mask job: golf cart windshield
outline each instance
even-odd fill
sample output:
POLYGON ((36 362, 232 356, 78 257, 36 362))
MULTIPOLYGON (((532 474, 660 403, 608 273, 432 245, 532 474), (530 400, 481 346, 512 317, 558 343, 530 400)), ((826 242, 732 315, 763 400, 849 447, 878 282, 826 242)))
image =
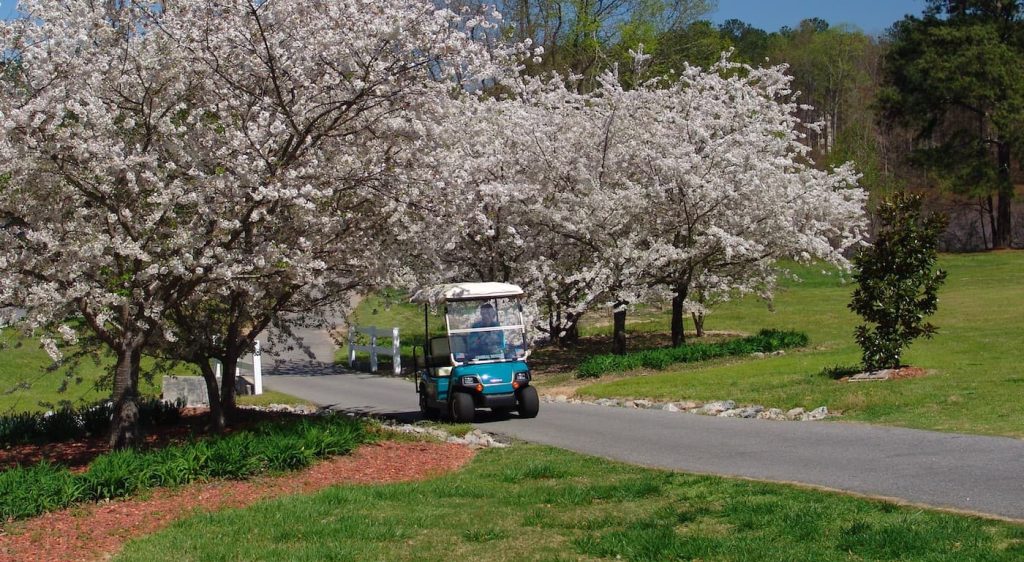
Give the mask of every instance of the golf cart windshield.
POLYGON ((492 298, 460 301, 448 301, 447 306, 447 323, 452 354, 457 362, 520 360, 526 358, 525 334, 521 307, 518 298, 492 298))

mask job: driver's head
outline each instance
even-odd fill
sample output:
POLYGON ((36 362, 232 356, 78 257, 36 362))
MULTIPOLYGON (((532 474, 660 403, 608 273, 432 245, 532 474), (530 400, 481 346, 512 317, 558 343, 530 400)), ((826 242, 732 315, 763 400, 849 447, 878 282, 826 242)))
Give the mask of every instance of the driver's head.
POLYGON ((497 314, 495 309, 492 304, 488 303, 483 303, 479 308, 480 318, 484 321, 490 323, 495 322, 497 318, 497 314))

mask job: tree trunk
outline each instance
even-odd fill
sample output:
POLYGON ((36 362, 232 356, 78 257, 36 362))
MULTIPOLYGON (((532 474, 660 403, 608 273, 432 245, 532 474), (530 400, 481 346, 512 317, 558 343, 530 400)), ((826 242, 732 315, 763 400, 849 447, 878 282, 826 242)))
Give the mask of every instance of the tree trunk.
POLYGON ((225 418, 225 423, 228 423, 234 416, 236 408, 235 391, 235 385, 238 362, 242 352, 239 351, 229 350, 224 359, 220 393, 221 401, 222 414, 225 418))
POLYGON ((616 355, 624 355, 626 352, 626 336, 625 331, 626 327, 627 303, 623 301, 619 301, 615 303, 613 311, 613 332, 612 353, 616 355))
POLYGON ((111 422, 109 442, 110 446, 115 449, 124 449, 135 445, 140 440, 139 421, 138 392, 139 367, 141 356, 141 343, 135 338, 129 337, 119 350, 114 375, 113 396, 114 408, 111 422))
POLYGON ((224 432, 226 425, 226 420, 215 373, 208 359, 199 361, 199 366, 205 381, 208 394, 210 409, 210 432, 219 434, 224 432))
POLYGON ((672 346, 676 347, 685 343, 684 326, 684 314, 683 305, 686 298, 686 288, 680 286, 676 288, 675 294, 672 300, 671 329, 672 346))
POLYGON ((700 338, 704 337, 704 322, 705 318, 704 314, 695 312, 691 314, 694 324, 696 333, 696 337, 700 338))
POLYGON ((997 212, 996 231, 993 237, 993 249, 1007 249, 1012 245, 1011 212, 1011 203, 1014 193, 1014 189, 1010 173, 1010 144, 1005 142, 998 145, 999 171, 999 189, 997 199, 997 212))

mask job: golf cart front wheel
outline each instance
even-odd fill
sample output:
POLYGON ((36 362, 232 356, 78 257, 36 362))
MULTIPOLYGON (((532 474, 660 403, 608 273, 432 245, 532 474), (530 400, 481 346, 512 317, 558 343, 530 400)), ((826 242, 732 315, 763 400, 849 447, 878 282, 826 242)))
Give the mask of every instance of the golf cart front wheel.
POLYGON ((518 412, 521 418, 534 418, 538 415, 539 409, 539 398, 536 389, 531 386, 527 386, 519 391, 518 396, 518 412))
POLYGON ((472 423, 474 416, 474 402, 472 396, 463 392, 456 392, 450 403, 450 416, 453 421, 459 423, 472 423))

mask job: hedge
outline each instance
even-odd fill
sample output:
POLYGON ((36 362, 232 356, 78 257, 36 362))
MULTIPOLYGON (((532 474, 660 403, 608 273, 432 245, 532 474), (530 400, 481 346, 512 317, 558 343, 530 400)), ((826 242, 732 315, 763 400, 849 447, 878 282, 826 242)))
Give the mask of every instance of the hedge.
POLYGON ((591 378, 614 372, 623 372, 643 368, 660 370, 676 363, 692 363, 722 357, 746 355, 759 352, 766 353, 790 348, 807 346, 809 339, 805 333, 792 331, 762 330, 757 335, 718 343, 707 343, 685 344, 681 346, 640 351, 619 355, 608 354, 592 356, 582 362, 577 370, 577 378, 591 378))

